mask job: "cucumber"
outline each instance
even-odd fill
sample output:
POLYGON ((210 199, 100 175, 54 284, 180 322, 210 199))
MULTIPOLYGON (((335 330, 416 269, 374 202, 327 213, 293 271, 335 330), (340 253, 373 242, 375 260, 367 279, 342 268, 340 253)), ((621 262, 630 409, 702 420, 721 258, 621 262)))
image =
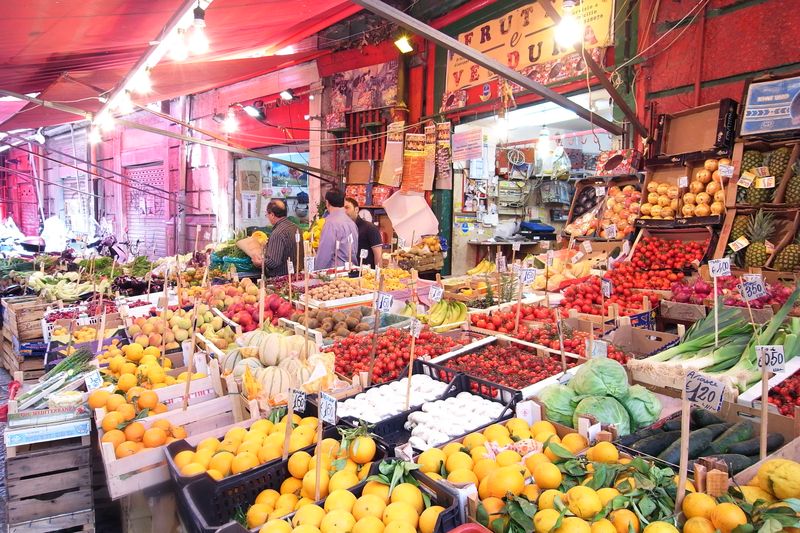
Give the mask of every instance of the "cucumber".
POLYGON ((622 446, 629 447, 644 439, 655 435, 659 435, 664 433, 661 429, 649 428, 643 428, 631 434, 619 438, 616 443, 622 446))
POLYGON ((716 439, 718 437, 733 426, 733 423, 721 423, 717 424, 713 424, 705 427, 712 431, 713 435, 712 439, 716 439))
MULTIPOLYGON (((689 440, 689 458, 695 458, 709 446, 713 439, 714 431, 710 428, 701 428, 690 433, 689 440)), ((658 456, 658 458, 674 465, 678 465, 680 458, 680 450, 681 440, 680 438, 675 441, 658 456)))
POLYGON ((672 431, 670 432, 660 432, 659 434, 650 436, 642 439, 630 446, 631 449, 646 455, 656 456, 662 452, 674 442, 680 438, 681 431, 672 431))
MULTIPOLYGON (((748 440, 736 443, 729 446, 728 451, 729 454, 738 454, 750 456, 759 454, 760 446, 760 436, 758 436, 748 440)), ((769 454, 783 446, 785 439, 783 435, 778 433, 769 433, 767 437, 767 450, 769 454)))
POLYGON ((754 428, 752 424, 748 422, 740 422, 735 424, 713 441, 708 447, 708 452, 712 455, 725 454, 731 445, 751 439, 754 434, 754 428))
POLYGON ((699 428, 701 428, 717 424, 724 423, 725 421, 714 414, 708 411, 701 409, 694 409, 691 413, 691 419, 693 424, 699 428))
POLYGON ((679 430, 681 429, 681 417, 679 416, 669 420, 664 424, 662 425, 662 429, 667 432, 679 430))
POLYGON ((731 476, 735 475, 749 467, 757 462, 757 458, 753 458, 740 454, 717 454, 715 455, 703 456, 703 458, 722 460, 728 465, 728 472, 731 476))

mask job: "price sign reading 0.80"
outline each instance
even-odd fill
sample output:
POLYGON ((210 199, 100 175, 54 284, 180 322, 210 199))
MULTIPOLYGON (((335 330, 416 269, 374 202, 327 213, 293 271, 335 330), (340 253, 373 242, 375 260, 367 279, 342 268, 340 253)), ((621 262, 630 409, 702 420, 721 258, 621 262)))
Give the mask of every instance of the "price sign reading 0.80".
POLYGON ((686 375, 685 384, 685 391, 687 399, 690 403, 702 409, 717 411, 721 409, 723 400, 725 387, 723 383, 712 378, 695 371, 691 371, 686 375))
POLYGON ((758 359, 758 367, 763 368, 765 364, 768 370, 774 373, 783 372, 785 369, 785 364, 784 345, 756 345, 755 348, 758 359))

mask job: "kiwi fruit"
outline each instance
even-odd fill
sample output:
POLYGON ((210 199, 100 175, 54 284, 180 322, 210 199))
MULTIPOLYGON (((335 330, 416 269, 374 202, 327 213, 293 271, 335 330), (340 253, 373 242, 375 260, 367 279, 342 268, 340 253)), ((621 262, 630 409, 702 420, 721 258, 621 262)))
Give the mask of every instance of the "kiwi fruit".
POLYGON ((315 309, 310 309, 308 313, 310 319, 311 318, 317 318, 318 312, 319 314, 319 310, 315 309))
POLYGON ((360 322, 360 320, 355 318, 351 316, 346 319, 345 322, 349 330, 352 330, 357 327, 360 322))
POLYGON ((354 332, 358 333, 361 332, 370 330, 370 326, 366 323, 362 322, 355 327, 354 332))
POLYGON ((321 329, 327 333, 328 333, 332 332, 334 328, 333 326, 334 326, 333 322, 329 321, 324 321, 321 326, 321 329))
POLYGON ((341 329, 345 329, 349 331, 349 329, 345 321, 343 320, 338 322, 335 325, 335 329, 337 330, 341 329))
POLYGON ((344 322, 346 319, 346 315, 342 312, 338 311, 340 312, 337 312, 333 313, 332 317, 334 321, 338 323, 340 322, 344 322))
POLYGON ((343 337, 347 337, 350 333, 350 331, 345 327, 343 328, 337 328, 336 333, 336 335, 343 337))
POLYGON ((331 316, 329 312, 320 310, 319 312, 318 310, 317 316, 316 318, 322 321, 323 321, 330 318, 330 316, 331 316))
POLYGON ((319 324, 318 320, 314 318, 310 318, 308 321, 308 327, 311 329, 318 329, 319 325, 319 324))
POLYGON ((294 312, 290 317, 290 320, 294 322, 299 322, 299 321, 302 316, 302 314, 298 312, 294 312))

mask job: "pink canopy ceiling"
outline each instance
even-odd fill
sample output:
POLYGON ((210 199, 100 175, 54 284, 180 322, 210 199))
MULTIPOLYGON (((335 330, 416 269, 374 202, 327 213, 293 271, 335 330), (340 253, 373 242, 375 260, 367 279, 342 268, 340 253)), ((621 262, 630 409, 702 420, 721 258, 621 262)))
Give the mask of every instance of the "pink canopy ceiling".
MULTIPOLYGON (((87 110, 96 110, 96 88, 107 90, 115 86, 145 52, 186 0, 27 0, 23 2, 0 2, 0 88, 20 93, 40 92, 42 98, 55 100, 87 110), (86 83, 95 88, 83 86, 72 79, 86 83)), ((151 100, 198 92, 258 75, 286 65, 313 58, 312 55, 251 58, 254 53, 271 53, 297 42, 357 12, 360 8, 346 0, 214 0, 206 14, 206 30, 211 46, 210 52, 191 63, 175 64, 165 59, 153 74, 155 96, 151 100)), ((75 115, 28 105, 11 120, 7 120, 14 107, 2 105, 0 109, 0 130, 42 126, 76 120, 75 115)))

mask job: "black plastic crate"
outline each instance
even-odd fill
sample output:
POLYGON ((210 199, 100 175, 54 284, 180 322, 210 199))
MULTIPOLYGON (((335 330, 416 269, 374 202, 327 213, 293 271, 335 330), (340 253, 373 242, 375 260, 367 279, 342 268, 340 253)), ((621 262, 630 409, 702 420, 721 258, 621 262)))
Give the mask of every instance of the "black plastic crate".
MULTIPOLYGON (((419 482, 421 489, 430 495, 432 505, 438 505, 444 508, 438 518, 434 533, 445 533, 454 529, 462 523, 457 494, 446 486, 417 471, 413 471, 411 475, 419 482)), ((254 528, 248 531, 244 526, 232 521, 213 531, 229 533, 245 533, 249 532, 258 533, 260 528, 254 528)), ((361 483, 350 490, 357 497, 361 496, 365 483, 361 483)), ((324 500, 317 502, 320 506, 324 506, 324 500)))
MULTIPOLYGON (((290 476, 287 460, 269 463, 217 482, 206 475, 199 476, 180 490, 177 500, 178 509, 185 526, 190 532, 203 533, 216 532, 220 527, 228 525, 239 507, 245 511, 253 503, 260 492, 266 489, 279 490, 281 483, 290 476)), ((376 452, 369 475, 378 474, 378 465, 388 454, 387 449, 377 440, 376 452)), ((366 477, 351 490, 361 489, 366 483, 366 477)))
MULTIPOLYGON (((426 363, 430 367, 445 376, 455 373, 453 381, 447 391, 439 400, 455 396, 462 392, 469 392, 482 397, 502 404, 504 408, 499 417, 491 423, 495 423, 514 416, 515 404, 521 400, 521 392, 477 378, 456 372, 432 363, 426 363)), ((410 414, 420 411, 420 407, 395 415, 383 421, 372 431, 385 445, 391 449, 398 445, 408 442, 411 432, 405 428, 405 424, 410 414)), ((455 439, 463 438, 467 433, 459 437, 455 437, 455 439)))

